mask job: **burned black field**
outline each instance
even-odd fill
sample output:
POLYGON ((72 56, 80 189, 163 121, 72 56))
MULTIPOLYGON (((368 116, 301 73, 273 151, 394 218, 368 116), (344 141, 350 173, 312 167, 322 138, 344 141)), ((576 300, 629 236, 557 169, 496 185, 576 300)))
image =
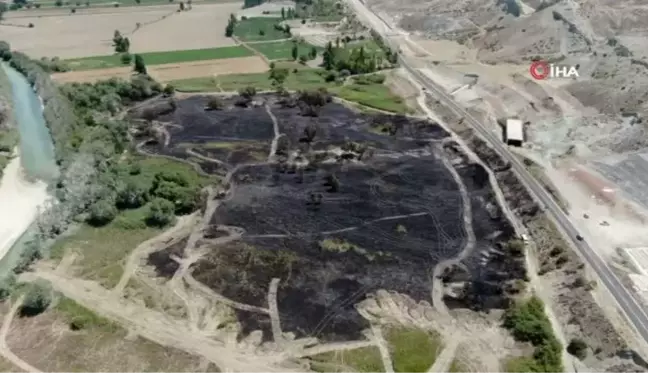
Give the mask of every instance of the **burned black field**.
MULTIPOLYGON (((192 267, 194 277, 220 294, 239 302, 266 307, 269 283, 274 278, 281 279, 277 296, 282 329, 300 336, 314 336, 327 341, 360 339, 367 324, 353 306, 375 290, 386 289, 406 294, 418 301, 431 301, 432 270, 439 261, 457 256, 466 244, 467 237, 463 219, 463 201, 458 184, 440 158, 450 154, 443 149, 449 135, 434 123, 406 117, 358 113, 336 103, 328 103, 319 110, 318 116, 302 116, 299 108, 279 103, 275 97, 265 96, 267 106, 240 108, 227 101, 224 110, 204 111, 206 97, 195 97, 178 101, 176 111, 157 119, 172 124, 167 129, 171 137, 168 146, 149 144, 145 151, 196 161, 206 172, 227 175, 229 190, 212 217, 208 238, 220 237, 220 226, 236 226, 245 230, 241 239, 216 246, 192 267), (273 120, 269 112, 276 118, 278 130, 282 135, 276 142, 276 156, 270 156, 275 135, 273 120)), ((483 277, 483 281, 499 281, 486 269, 481 255, 512 236, 512 228, 501 217, 484 170, 457 158, 453 164, 470 195, 473 227, 477 240, 474 252, 465 261, 473 277, 483 277)), ((239 311, 244 334, 256 329, 263 329, 266 340, 271 338, 269 318, 239 311)), ((152 261, 161 276, 169 276, 174 267, 164 263, 161 251, 152 261)))

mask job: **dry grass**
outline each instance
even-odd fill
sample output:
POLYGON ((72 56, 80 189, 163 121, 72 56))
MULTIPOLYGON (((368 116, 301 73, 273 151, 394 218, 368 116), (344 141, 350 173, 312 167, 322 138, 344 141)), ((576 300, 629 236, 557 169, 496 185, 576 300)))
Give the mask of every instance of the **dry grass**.
POLYGON ((232 39, 224 37, 224 29, 230 13, 234 13, 241 8, 240 3, 224 3, 222 4, 196 4, 190 12, 176 12, 177 5, 122 9, 118 7, 111 11, 100 11, 63 15, 48 15, 25 17, 12 17, 13 12, 8 13, 6 23, 25 26, 32 22, 35 28, 4 26, 0 26, 0 32, 2 39, 10 43, 14 49, 24 52, 34 57, 47 57, 74 58, 98 55, 108 55, 113 53, 112 40, 114 31, 118 30, 131 40, 131 52, 136 53, 207 48, 234 45, 232 39), (137 22, 142 25, 135 32, 137 22))
MULTIPOLYGON (((208 76, 215 76, 225 74, 252 73, 262 73, 268 70, 268 66, 259 56, 251 56, 249 57, 220 59, 196 62, 192 62, 147 66, 148 73, 158 81, 163 82, 167 82, 177 80, 197 78, 208 76)), ((63 83, 74 82, 92 82, 113 77, 128 79, 132 73, 132 67, 119 67, 114 68, 79 71, 75 71, 53 74, 52 76, 55 81, 63 83)))
POLYGON ((128 338, 126 330, 118 328, 91 327, 76 331, 71 330, 68 323, 68 316, 55 308, 35 317, 15 319, 8 337, 8 344, 14 353, 36 367, 44 371, 147 371, 151 372, 168 371, 197 371, 200 364, 200 359, 182 351, 164 347, 138 337, 128 338))

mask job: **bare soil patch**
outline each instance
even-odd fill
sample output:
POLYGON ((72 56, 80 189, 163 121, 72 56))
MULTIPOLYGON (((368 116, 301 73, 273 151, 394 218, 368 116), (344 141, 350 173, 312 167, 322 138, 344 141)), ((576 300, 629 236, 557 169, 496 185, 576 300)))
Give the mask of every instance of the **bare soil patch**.
POLYGON ((127 338, 126 330, 109 331, 94 328, 72 331, 64 318, 57 314, 56 310, 51 310, 41 315, 30 318, 15 318, 8 336, 8 344, 13 352, 36 367, 44 371, 183 371, 191 372, 199 370, 200 358, 181 351, 138 338, 127 338))
POLYGON ((113 53, 112 38, 115 29, 130 39, 132 52, 144 52, 195 49, 234 45, 233 41, 222 34, 230 13, 240 9, 240 3, 226 3, 222 4, 195 4, 190 12, 176 12, 177 6, 169 7, 156 7, 116 9, 109 11, 48 16, 39 15, 12 18, 10 12, 5 23, 27 26, 30 22, 34 24, 34 28, 0 25, 0 34, 4 40, 10 43, 13 48, 34 57, 47 57, 74 58, 97 55, 108 55, 113 53))
MULTIPOLYGON (((182 79, 203 77, 208 76, 233 74, 244 73, 259 73, 267 71, 268 65, 259 56, 252 56, 248 57, 227 59, 219 59, 196 62, 191 62, 150 66, 147 68, 150 75, 158 81, 165 82, 182 79)), ((92 82, 113 77, 128 79, 132 73, 132 68, 128 66, 124 67, 81 71, 75 71, 53 74, 52 77, 55 81, 62 83, 75 82, 92 82)))

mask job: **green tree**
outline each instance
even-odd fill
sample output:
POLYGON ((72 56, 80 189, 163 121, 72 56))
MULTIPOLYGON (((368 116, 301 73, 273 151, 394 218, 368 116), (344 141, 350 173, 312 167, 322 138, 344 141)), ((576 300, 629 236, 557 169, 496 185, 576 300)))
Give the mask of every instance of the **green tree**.
POLYGON ((283 6, 281 9, 281 15, 282 19, 285 19, 286 18, 286 14, 285 9, 283 6))
POLYGON ((315 59, 317 56, 317 50, 315 46, 312 46, 310 51, 309 55, 311 59, 315 59))
POLYGON ((146 223, 150 226, 163 227, 171 223, 174 219, 174 212, 175 208, 173 203, 165 199, 161 198, 155 198, 150 204, 147 211, 146 216, 146 223))
POLYGON ((334 68, 335 64, 335 52, 334 50, 331 42, 328 42, 326 46, 322 56, 323 58, 323 67, 327 70, 331 70, 334 68))
POLYGON ((289 37, 292 36, 291 29, 290 25, 286 24, 283 29, 285 34, 289 37))
POLYGON ((271 84, 276 91, 282 92, 284 89, 284 83, 287 78, 289 74, 289 70, 285 68, 271 68, 269 78, 271 80, 271 84))
POLYGON ((107 224, 113 220, 117 215, 118 212, 114 202, 110 199, 102 199, 92 204, 89 210, 89 215, 87 221, 90 225, 97 226, 102 226, 107 224))
POLYGON ((291 53, 293 60, 297 60, 298 56, 298 45, 296 42, 294 43, 293 44, 291 53))
POLYGON ((236 17, 233 15, 235 14, 230 14, 230 19, 229 17, 228 23, 225 29, 225 36, 228 37, 232 37, 233 35, 236 24, 236 17))
POLYGON ((134 71, 139 74, 145 75, 147 74, 147 70, 143 57, 140 56, 142 55, 136 54, 134 58, 134 71))

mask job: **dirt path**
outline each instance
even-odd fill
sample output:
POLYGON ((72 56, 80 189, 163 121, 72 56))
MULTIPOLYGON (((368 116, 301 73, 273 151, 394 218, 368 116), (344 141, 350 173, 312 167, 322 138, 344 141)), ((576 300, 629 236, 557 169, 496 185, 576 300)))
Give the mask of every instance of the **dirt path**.
POLYGON ((387 343, 384 338, 380 326, 371 323, 371 329, 373 336, 374 343, 375 343, 379 350, 384 368, 386 373, 394 373, 393 362, 387 346, 387 343))
POLYGON ((274 135, 272 142, 271 149, 268 158, 269 163, 274 160, 276 156, 276 153, 279 139, 281 135, 279 131, 279 127, 278 122, 276 118, 269 107, 266 103, 265 107, 266 111, 270 117, 273 123, 273 127, 274 135))
POLYGON ((459 189, 461 196, 463 213, 464 229, 466 240, 464 247, 456 257, 439 262, 435 267, 433 272, 432 297, 433 304, 439 311, 447 314, 448 310, 443 300, 444 292, 444 287, 442 283, 441 277, 445 270, 451 266, 458 264, 471 255, 475 245, 476 239, 472 223, 473 218, 471 200, 465 185, 457 171, 446 156, 441 155, 440 158, 443 164, 451 174, 459 189))
POLYGON ((212 335, 198 331, 188 332, 187 321, 174 318, 155 310, 150 309, 129 300, 112 296, 110 291, 91 281, 87 281, 59 274, 46 268, 39 268, 34 272, 28 272, 20 276, 20 281, 32 282, 38 279, 42 279, 51 283, 54 289, 83 306, 101 315, 122 325, 132 332, 161 345, 177 348, 198 356, 202 356, 214 363, 224 371, 291 371, 287 368, 278 366, 283 357, 257 355, 253 351, 234 348, 221 341, 215 340, 212 335))
POLYGON ((441 352, 437 357, 434 363, 427 372, 432 373, 436 372, 439 373, 449 372, 450 367, 455 357, 457 348, 461 340, 458 338, 450 338, 447 344, 443 348, 441 352))
POLYGON ((128 282, 136 271, 142 259, 153 252, 161 249, 161 244, 165 247, 170 245, 175 241, 179 241, 183 236, 196 222, 197 218, 196 213, 187 216, 179 217, 177 223, 172 227, 161 234, 150 239, 142 243, 136 247, 128 258, 121 277, 118 283, 112 290, 113 295, 121 296, 128 282))
MULTIPOLYGON (((478 156, 469 148, 467 144, 430 110, 425 101, 425 94, 420 85, 410 76, 411 82, 419 89, 420 94, 417 100, 421 108, 429 117, 434 119, 443 128, 450 133, 451 137, 461 148, 464 153, 474 162, 482 166, 487 173, 489 178, 489 182, 496 196, 497 201, 504 214, 515 230, 518 237, 527 232, 525 228, 510 209, 508 204, 492 170, 484 164, 478 156)), ((526 251, 527 271, 530 277, 530 282, 546 305, 545 310, 547 315, 550 320, 555 333, 558 339, 566 346, 562 327, 551 308, 552 300, 546 295, 541 282, 537 276, 537 269, 533 264, 533 260, 529 256, 529 250, 526 251)), ((574 370, 574 364, 571 363, 571 357, 564 349, 562 355, 564 368, 569 372, 574 370)))
POLYGON ((8 313, 4 317, 2 326, 0 330, 0 355, 1 355, 13 364, 26 372, 39 372, 41 371, 32 366, 20 358, 11 351, 7 344, 7 336, 10 330, 11 324, 16 313, 23 303, 24 295, 21 295, 15 302, 8 313))
POLYGON ((270 312, 270 316, 274 340, 278 345, 282 345, 284 341, 283 333, 280 322, 280 318, 277 301, 277 295, 278 287, 280 280, 279 278, 273 278, 270 283, 268 294, 268 304, 270 312))

